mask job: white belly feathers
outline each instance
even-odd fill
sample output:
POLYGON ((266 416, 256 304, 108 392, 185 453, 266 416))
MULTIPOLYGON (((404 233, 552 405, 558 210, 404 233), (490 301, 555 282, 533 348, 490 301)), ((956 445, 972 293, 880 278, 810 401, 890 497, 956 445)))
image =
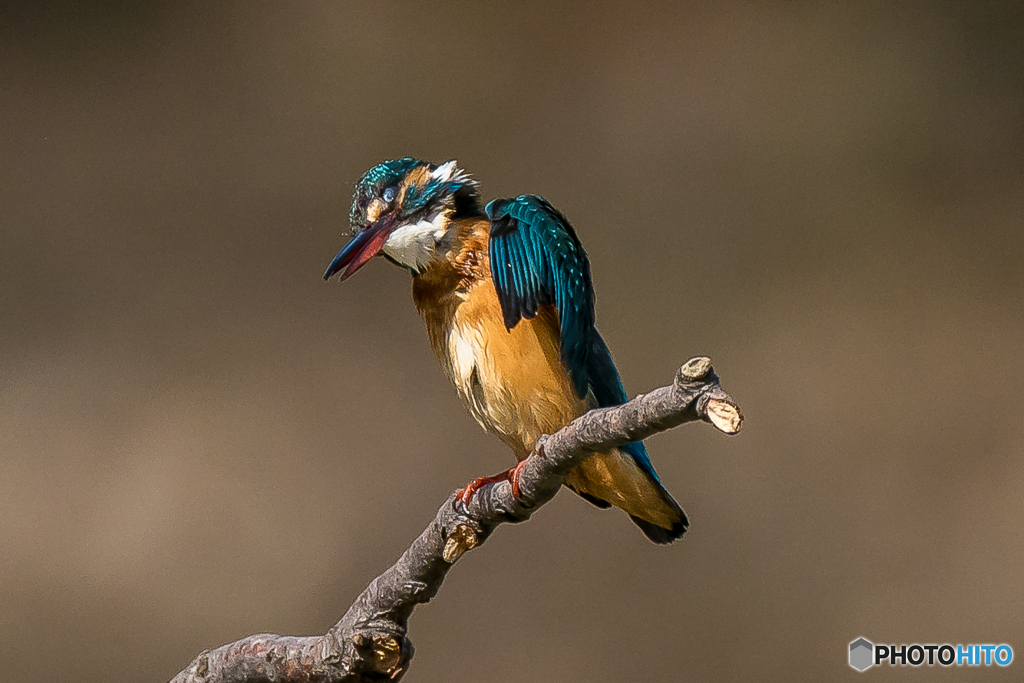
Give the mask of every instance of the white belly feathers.
POLYGON ((466 323, 455 323, 449 331, 448 342, 448 355, 452 370, 452 379, 458 392, 469 408, 474 418, 486 429, 493 429, 496 425, 489 419, 487 400, 482 382, 485 381, 481 376, 484 371, 479 365, 488 364, 482 331, 476 326, 466 323))

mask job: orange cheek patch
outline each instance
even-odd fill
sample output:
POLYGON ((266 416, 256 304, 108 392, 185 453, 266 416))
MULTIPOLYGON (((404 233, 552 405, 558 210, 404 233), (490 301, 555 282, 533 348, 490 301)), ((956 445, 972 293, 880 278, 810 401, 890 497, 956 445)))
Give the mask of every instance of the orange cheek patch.
POLYGON ((367 219, 369 223, 375 222, 380 216, 386 207, 383 201, 378 199, 374 199, 367 208, 367 219))

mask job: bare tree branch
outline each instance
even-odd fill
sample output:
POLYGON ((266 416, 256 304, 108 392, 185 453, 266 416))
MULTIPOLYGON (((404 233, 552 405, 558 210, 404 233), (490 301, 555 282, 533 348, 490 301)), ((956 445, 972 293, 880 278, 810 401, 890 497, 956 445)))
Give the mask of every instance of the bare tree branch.
POLYGON ((567 474, 592 453, 642 439, 687 422, 705 420, 729 435, 739 432, 743 420, 739 407, 721 388, 709 358, 697 356, 686 363, 678 371, 673 384, 638 396, 622 406, 592 410, 542 441, 543 447, 528 458, 519 479, 521 498, 515 499, 506 481, 477 491, 465 513, 455 509, 453 493, 438 510, 437 515, 394 565, 372 581, 356 599, 341 620, 324 635, 301 637, 258 634, 198 655, 189 666, 172 679, 172 683, 236 683, 266 681, 293 683, 313 681, 351 683, 400 679, 408 669, 414 648, 407 637, 407 621, 415 607, 436 595, 449 569, 465 552, 482 544, 500 523, 526 521, 537 508, 554 498, 567 474))

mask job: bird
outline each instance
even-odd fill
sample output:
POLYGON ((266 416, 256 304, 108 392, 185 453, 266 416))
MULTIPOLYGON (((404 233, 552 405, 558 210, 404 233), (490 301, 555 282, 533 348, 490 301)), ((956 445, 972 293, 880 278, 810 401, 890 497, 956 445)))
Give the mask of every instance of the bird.
MULTIPOLYGON (((478 182, 452 160, 438 164, 407 157, 378 163, 363 174, 355 186, 349 218, 352 236, 331 261, 323 277, 347 280, 377 255, 412 273, 412 301, 425 322, 431 348, 473 418, 512 450, 518 465, 495 476, 477 478, 458 491, 456 503, 465 506, 480 487, 508 480, 517 499, 522 464, 537 448, 540 436, 553 433, 591 409, 625 404, 627 397, 611 353, 595 325, 595 298, 588 258, 575 231, 565 216, 540 196, 528 194, 492 200, 482 207, 478 182)), ((642 440, 590 456, 567 475, 563 484, 586 500, 602 509, 614 506, 625 512, 652 542, 666 545, 683 536, 689 524, 686 514, 658 478, 642 440)))

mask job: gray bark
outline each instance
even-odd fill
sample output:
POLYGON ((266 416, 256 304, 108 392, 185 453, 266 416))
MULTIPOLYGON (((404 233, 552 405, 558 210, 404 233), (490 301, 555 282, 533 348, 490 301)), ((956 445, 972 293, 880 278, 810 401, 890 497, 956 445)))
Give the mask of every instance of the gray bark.
POLYGON ((258 634, 200 654, 173 679, 171 683, 307 682, 312 681, 352 683, 401 679, 408 669, 414 648, 407 636, 407 621, 416 606, 429 601, 436 594, 449 570, 465 552, 482 544, 500 523, 524 521, 556 495, 567 473, 594 452, 636 441, 687 422, 704 420, 729 435, 739 432, 743 420, 738 405, 722 390, 709 358, 693 358, 679 369, 672 385, 640 395, 621 406, 592 410, 541 441, 543 446, 526 460, 519 482, 521 497, 516 499, 506 481, 476 491, 467 510, 456 509, 454 493, 446 500, 428 526, 394 564, 378 577, 358 596, 341 620, 324 635, 300 637, 258 634))

